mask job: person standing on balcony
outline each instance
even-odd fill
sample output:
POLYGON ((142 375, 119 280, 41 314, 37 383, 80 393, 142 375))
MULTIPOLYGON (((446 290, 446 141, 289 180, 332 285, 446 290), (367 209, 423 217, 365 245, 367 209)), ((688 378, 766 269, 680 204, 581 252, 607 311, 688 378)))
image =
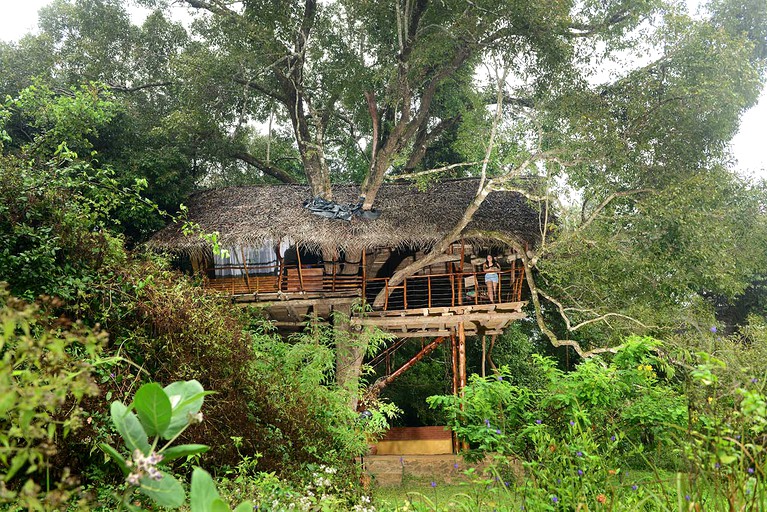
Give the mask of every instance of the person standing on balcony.
POLYGON ((491 303, 494 303, 499 287, 499 278, 500 266, 492 255, 493 254, 487 254, 486 260, 483 264, 483 270, 485 273, 485 281, 488 292, 488 297, 491 303))

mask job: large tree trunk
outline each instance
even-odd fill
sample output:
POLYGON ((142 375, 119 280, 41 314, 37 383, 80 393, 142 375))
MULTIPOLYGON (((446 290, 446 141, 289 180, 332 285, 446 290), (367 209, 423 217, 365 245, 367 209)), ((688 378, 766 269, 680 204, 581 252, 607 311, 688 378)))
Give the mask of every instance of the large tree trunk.
POLYGON ((355 336, 350 330, 349 317, 351 313, 350 304, 336 306, 335 310, 340 315, 334 315, 334 330, 336 334, 336 380, 339 386, 349 392, 351 396, 349 405, 356 411, 358 401, 359 387, 359 380, 364 356, 367 350, 367 345, 359 336, 355 336))

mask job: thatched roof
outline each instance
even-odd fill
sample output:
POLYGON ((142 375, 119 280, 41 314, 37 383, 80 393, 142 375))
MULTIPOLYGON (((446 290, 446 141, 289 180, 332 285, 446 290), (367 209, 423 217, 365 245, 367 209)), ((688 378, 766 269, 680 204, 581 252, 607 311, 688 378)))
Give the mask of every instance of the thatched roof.
MULTIPOLYGON (((349 222, 324 218, 311 214, 303 208, 303 202, 310 197, 309 187, 300 185, 251 186, 211 189, 194 194, 188 201, 189 220, 198 224, 204 232, 218 232, 222 247, 243 246, 258 246, 265 242, 288 238, 314 251, 324 246, 334 246, 346 250, 363 247, 367 249, 384 247, 420 249, 429 247, 441 239, 460 218, 475 194, 478 184, 477 178, 444 181, 430 186, 428 190, 422 192, 410 184, 384 184, 378 194, 375 207, 382 212, 377 220, 368 220, 356 217, 349 222)), ((531 243, 537 240, 540 230, 540 213, 538 207, 515 192, 493 192, 486 199, 465 231, 490 230, 513 234, 531 243)), ((179 225, 171 224, 154 235, 147 245, 152 249, 191 253, 206 249, 208 244, 197 235, 183 235, 179 225)), ((359 186, 342 185, 333 187, 334 199, 340 203, 356 203, 359 186)))

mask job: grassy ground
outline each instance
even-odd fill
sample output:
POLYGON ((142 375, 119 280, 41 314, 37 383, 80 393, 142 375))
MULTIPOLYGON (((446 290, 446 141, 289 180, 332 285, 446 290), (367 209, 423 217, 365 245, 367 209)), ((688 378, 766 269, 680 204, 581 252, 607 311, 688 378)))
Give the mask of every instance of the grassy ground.
POLYGON ((401 486, 391 487, 381 487, 373 490, 373 501, 377 508, 385 510, 409 509, 406 504, 411 504, 414 508, 424 510, 452 510, 483 511, 519 509, 519 500, 514 494, 503 489, 497 485, 490 485, 484 482, 446 484, 411 478, 405 480, 401 486))

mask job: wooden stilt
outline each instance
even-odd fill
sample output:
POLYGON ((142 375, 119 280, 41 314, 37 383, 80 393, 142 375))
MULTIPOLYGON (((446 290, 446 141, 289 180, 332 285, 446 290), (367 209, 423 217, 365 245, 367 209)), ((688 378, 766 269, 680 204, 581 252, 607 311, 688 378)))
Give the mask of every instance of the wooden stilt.
POLYGON ((367 302, 366 295, 367 264, 366 257, 367 250, 363 247, 361 256, 362 270, 361 274, 362 276, 362 281, 361 285, 362 291, 362 303, 364 304, 367 302))
MULTIPOLYGON (((457 328, 458 334, 458 357, 459 379, 459 393, 463 396, 465 386, 467 382, 466 371, 466 349, 464 323, 460 321, 457 328)), ((461 448, 463 450, 468 450, 469 448, 468 442, 463 441, 461 448)))
POLYGON ((282 291, 282 283, 284 272, 284 261, 281 252, 281 238, 277 243, 276 251, 278 263, 278 282, 277 287, 278 291, 282 291))
POLYGON ((490 346, 488 350, 487 357, 487 361, 492 369, 493 371, 497 370, 497 366, 494 363, 492 359, 492 351, 494 347, 494 345, 497 339, 497 335, 493 334, 491 337, 491 341, 490 346))
POLYGON ((486 337, 484 334, 482 337, 482 356, 481 371, 481 375, 483 378, 486 377, 486 360, 487 356, 486 343, 486 337))
MULTIPOLYGON (((452 393, 457 396, 459 391, 458 364, 458 355, 457 340, 455 331, 451 330, 451 349, 452 371, 452 393)), ((452 435, 453 447, 453 453, 458 453, 460 449, 457 436, 453 431, 452 435)))

